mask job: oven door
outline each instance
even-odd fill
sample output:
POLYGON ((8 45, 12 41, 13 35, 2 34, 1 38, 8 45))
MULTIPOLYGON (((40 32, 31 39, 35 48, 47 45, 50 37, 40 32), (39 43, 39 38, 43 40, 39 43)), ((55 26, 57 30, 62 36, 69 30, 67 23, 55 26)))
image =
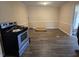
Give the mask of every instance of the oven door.
POLYGON ((25 44, 28 39, 28 31, 24 31, 26 32, 22 32, 22 33, 18 35, 18 41, 19 49, 21 49, 21 47, 25 44))

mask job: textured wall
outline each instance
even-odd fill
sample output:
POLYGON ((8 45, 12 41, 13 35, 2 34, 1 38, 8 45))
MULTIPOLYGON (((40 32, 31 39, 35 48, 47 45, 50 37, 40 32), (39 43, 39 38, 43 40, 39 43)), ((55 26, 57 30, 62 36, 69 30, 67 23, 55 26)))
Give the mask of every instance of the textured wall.
POLYGON ((57 28, 58 22, 58 8, 56 7, 28 7, 29 17, 29 23, 30 27, 34 28, 38 27, 51 28, 57 28))
POLYGON ((70 34, 71 30, 70 32, 72 23, 73 17, 74 7, 74 3, 73 2, 69 2, 67 3, 62 6, 61 5, 59 16, 59 28, 63 31, 68 34, 70 34))
POLYGON ((10 22, 17 21, 17 22, 19 25, 23 25, 27 26, 28 24, 28 18, 26 6, 22 3, 20 2, 0 2, 0 23, 5 22, 10 22))

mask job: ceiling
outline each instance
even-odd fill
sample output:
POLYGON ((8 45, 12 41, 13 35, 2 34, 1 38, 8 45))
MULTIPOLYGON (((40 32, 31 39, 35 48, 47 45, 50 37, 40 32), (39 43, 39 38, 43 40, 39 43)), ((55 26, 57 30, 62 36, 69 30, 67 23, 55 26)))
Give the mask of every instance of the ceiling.
MULTIPOLYGON (((46 6, 50 6, 59 7, 68 1, 46 1, 51 3, 47 5, 46 6)), ((23 2, 25 5, 30 6, 45 6, 43 5, 39 4, 40 1, 27 1, 23 2)), ((45 2, 45 1, 44 0, 44 2, 45 2)))

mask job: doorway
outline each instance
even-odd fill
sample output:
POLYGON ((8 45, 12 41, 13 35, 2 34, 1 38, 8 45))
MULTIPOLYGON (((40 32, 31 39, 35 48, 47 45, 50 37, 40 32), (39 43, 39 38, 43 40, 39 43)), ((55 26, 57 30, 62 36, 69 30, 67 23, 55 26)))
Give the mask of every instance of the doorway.
POLYGON ((76 36, 77 31, 79 24, 79 4, 78 4, 76 5, 75 6, 74 17, 72 29, 72 36, 76 36))

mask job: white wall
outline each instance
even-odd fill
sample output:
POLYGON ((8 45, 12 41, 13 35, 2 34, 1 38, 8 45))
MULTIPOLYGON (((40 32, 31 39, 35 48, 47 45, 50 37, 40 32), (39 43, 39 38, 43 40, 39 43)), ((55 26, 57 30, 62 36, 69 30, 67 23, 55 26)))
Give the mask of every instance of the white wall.
POLYGON ((28 15, 27 6, 25 5, 21 2, 15 2, 13 3, 14 5, 14 13, 15 17, 14 17, 16 20, 18 25, 21 25, 28 26, 28 15))
POLYGON ((69 2, 61 6, 60 10, 59 19, 59 28, 63 31, 69 35, 70 35, 72 24, 73 17, 74 7, 74 2, 69 2))
POLYGON ((10 2, 0 2, 0 23, 5 22, 17 21, 14 19, 13 20, 14 15, 13 6, 10 2))
POLYGON ((25 8, 27 8, 23 3, 19 2, 1 2, 0 0, 0 23, 5 22, 11 22, 16 21, 19 25, 23 25, 27 26, 28 24, 28 20, 27 9, 25 8))
POLYGON ((49 29, 50 28, 57 28, 58 24, 58 8, 56 7, 28 7, 29 17, 29 24, 31 28, 41 27, 49 29))

